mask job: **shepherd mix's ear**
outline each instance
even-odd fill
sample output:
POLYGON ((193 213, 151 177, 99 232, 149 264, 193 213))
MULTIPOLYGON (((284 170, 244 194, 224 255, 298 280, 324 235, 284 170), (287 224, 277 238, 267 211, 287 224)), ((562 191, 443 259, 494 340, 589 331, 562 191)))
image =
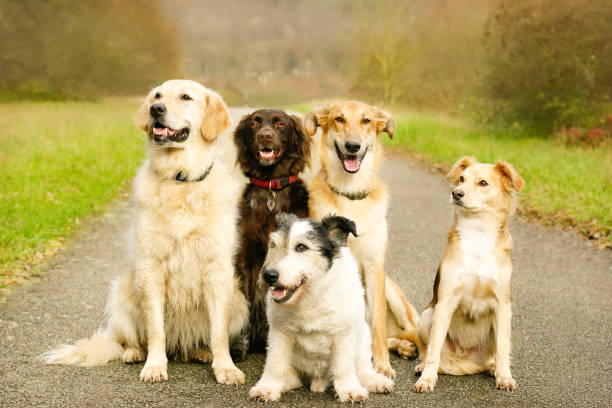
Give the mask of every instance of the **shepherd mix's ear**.
POLYGON ((227 106, 219 94, 211 91, 207 91, 205 112, 201 128, 201 134, 204 139, 210 141, 214 140, 217 136, 231 126, 232 120, 227 106))
POLYGON ((305 117, 304 121, 304 125, 305 129, 307 135, 312 136, 316 133, 317 127, 321 126, 324 131, 327 130, 327 116, 329 113, 329 105, 321 107, 315 108, 308 112, 305 117))
POLYGON ((150 98, 150 94, 148 94, 140 108, 139 108, 135 117, 135 121, 134 122, 137 127, 146 132, 148 132, 149 128, 149 120, 150 98))
POLYGON ((506 191, 521 191, 524 186, 525 182, 524 180, 518 173, 514 168, 512 164, 505 162, 498 161, 494 168, 502 177, 502 184, 506 191))
POLYGON ((447 182, 451 183, 456 182, 462 172, 467 168, 473 164, 477 163, 477 161, 474 157, 470 156, 464 156, 459 159, 452 167, 450 171, 447 173, 446 178, 447 182))
POLYGON ((340 216, 330 216, 328 215, 322 219, 322 223, 324 227, 328 230, 330 239, 338 244, 338 246, 346 246, 349 233, 350 233, 357 238, 356 224, 351 220, 347 218, 340 216))
POLYGON ((392 115, 388 112, 382 109, 376 108, 376 114, 377 118, 376 119, 377 133, 383 132, 387 133, 390 139, 393 139, 395 128, 395 121, 392 115))

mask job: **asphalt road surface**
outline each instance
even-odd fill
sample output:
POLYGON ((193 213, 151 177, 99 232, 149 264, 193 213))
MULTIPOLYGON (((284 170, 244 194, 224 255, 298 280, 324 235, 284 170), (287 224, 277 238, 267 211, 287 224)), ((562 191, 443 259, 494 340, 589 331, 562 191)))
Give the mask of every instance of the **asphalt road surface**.
MULTIPOLYGON (((387 395, 372 395, 364 405, 374 407, 597 407, 612 406, 612 340, 612 251, 594 249, 574 232, 545 227, 518 218, 511 224, 515 242, 513 288, 513 374, 519 389, 512 393, 496 390, 494 379, 486 375, 458 377, 442 375, 433 394, 412 393, 414 361, 391 357, 398 376, 394 391, 387 395)), ((251 407, 265 404, 248 400, 248 390, 258 380, 263 368, 263 355, 251 355, 237 366, 247 374, 244 386, 216 385, 210 366, 194 363, 169 363, 167 382, 152 384, 139 383, 138 376, 143 364, 130 365, 115 361, 103 367, 87 368, 42 365, 35 357, 53 346, 88 336, 100 325, 109 284, 113 277, 129 268, 127 236, 130 214, 128 201, 120 201, 89 227, 44 269, 43 277, 24 287, 14 290, 0 306, 0 407, 132 407, 136 406, 175 407, 251 407)), ((430 298, 435 271, 445 244, 451 212, 443 179, 397 156, 388 156, 381 172, 393 196, 389 213, 390 239, 386 270, 403 288, 409 300, 421 311, 430 298)), ((281 401, 270 406, 323 407, 339 405, 332 391, 318 395, 302 389, 284 394, 281 401)), ((238 118, 245 111, 233 110, 238 118)))

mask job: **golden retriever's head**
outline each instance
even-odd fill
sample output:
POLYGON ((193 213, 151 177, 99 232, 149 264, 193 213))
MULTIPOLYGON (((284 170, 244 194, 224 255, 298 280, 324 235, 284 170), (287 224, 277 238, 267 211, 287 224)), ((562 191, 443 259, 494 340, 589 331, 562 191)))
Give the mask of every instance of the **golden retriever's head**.
POLYGON ((508 213, 513 207, 515 195, 523 188, 525 182, 511 164, 504 162, 498 162, 494 165, 478 163, 474 157, 462 157, 453 166, 446 177, 451 189, 451 203, 457 206, 459 211, 477 212, 487 210, 508 213))
POLYGON ((347 101, 336 103, 314 109, 307 113, 304 123, 306 132, 311 136, 316 133, 317 127, 321 127, 323 132, 323 143, 327 143, 327 148, 335 150, 338 159, 347 173, 355 173, 359 171, 363 160, 376 146, 377 136, 382 132, 386 132, 392 139, 395 128, 395 122, 391 114, 382 109, 356 101, 347 101))
POLYGON ((148 133, 149 138, 155 145, 163 147, 180 148, 187 139, 195 132, 199 133, 206 141, 211 141, 230 126, 232 122, 228 109, 221 96, 196 82, 188 80, 170 80, 151 90, 137 114, 136 119, 136 125, 148 133))

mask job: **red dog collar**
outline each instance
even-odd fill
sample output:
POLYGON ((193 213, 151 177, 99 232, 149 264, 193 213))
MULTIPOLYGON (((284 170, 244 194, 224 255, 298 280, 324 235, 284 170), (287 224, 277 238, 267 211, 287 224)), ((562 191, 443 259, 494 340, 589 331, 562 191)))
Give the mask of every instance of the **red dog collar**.
POLYGON ((272 190, 281 190, 298 180, 298 175, 291 175, 287 177, 278 178, 270 180, 261 180, 253 178, 250 178, 250 183, 258 187, 267 189, 272 190))

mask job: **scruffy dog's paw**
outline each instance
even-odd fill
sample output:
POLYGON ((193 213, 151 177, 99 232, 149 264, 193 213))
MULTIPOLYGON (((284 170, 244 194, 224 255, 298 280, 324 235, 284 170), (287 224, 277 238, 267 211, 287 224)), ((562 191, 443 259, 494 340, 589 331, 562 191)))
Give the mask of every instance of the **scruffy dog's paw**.
POLYGON ((317 393, 326 391, 330 384, 328 380, 323 378, 314 378, 311 382, 310 386, 310 390, 313 392, 317 392, 317 393))
POLYGON ((502 390, 513 391, 517 388, 517 384, 515 380, 511 377, 499 377, 497 378, 496 379, 496 388, 502 390))
POLYGON ((250 389, 249 394, 250 398, 265 402, 274 401, 279 401, 281 394, 281 389, 272 387, 267 385, 258 383, 250 389))
POLYGON ((376 363, 375 361, 374 365, 374 369, 379 373, 383 375, 384 375, 392 380, 395 380, 396 376, 395 371, 388 362, 386 363, 376 363))
POLYGON ((368 392, 365 388, 361 387, 354 387, 356 388, 342 389, 336 389, 337 396, 340 402, 352 402, 350 403, 362 402, 368 398, 368 392))
POLYGON ((168 379, 167 370, 167 364, 152 364, 146 363, 142 370, 140 374, 140 381, 145 382, 158 382, 163 381, 168 379))
POLYGON ((423 377, 423 375, 415 384, 413 388, 415 392, 432 392, 436 384, 437 380, 438 379, 434 377, 432 378, 423 377))
POLYGON ((123 362, 129 364, 136 363, 140 362, 144 360, 143 351, 142 349, 133 347, 129 347, 124 350, 122 357, 123 362))
POLYGON ((415 358, 418 354, 418 349, 415 344, 407 340, 402 340, 397 343, 395 350, 400 357, 404 359, 408 359, 415 358))
POLYGON ((425 364, 422 362, 415 366, 414 371, 415 375, 420 376, 422 373, 425 367, 425 364))
POLYGON ((245 380, 245 376, 243 372, 234 366, 232 367, 219 367, 213 368, 214 374, 217 382, 221 384, 230 385, 239 385, 244 384, 245 380))

